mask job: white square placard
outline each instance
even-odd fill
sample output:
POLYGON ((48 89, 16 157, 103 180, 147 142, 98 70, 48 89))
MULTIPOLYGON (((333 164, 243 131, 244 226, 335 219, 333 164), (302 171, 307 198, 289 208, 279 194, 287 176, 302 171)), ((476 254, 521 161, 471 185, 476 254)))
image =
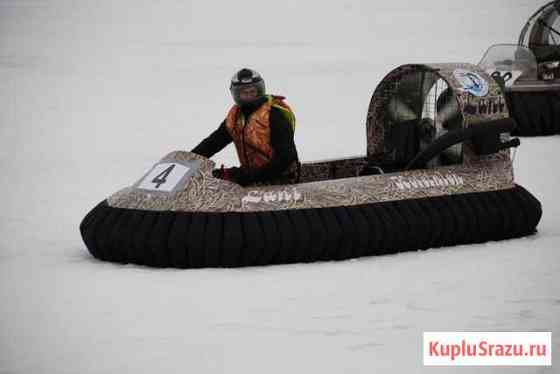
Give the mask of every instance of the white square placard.
POLYGON ((178 183, 182 181, 186 175, 191 169, 184 165, 177 163, 161 163, 154 166, 142 180, 138 183, 137 188, 153 191, 157 191, 170 192, 174 190, 178 183))

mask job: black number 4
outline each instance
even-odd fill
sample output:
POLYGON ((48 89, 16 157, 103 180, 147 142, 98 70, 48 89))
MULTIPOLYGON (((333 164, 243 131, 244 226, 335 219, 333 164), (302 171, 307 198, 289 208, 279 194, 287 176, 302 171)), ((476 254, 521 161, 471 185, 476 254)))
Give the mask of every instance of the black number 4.
POLYGON ((166 179, 174 168, 175 166, 175 164, 173 164, 170 166, 155 177, 151 182, 156 184, 155 188, 159 188, 162 183, 163 185, 166 181, 166 179))

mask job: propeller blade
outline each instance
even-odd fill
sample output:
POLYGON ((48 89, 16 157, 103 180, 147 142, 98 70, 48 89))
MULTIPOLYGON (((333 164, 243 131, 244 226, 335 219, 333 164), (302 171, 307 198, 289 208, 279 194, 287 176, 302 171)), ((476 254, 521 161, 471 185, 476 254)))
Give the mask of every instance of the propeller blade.
POLYGON ((391 116, 394 121, 402 122, 416 119, 418 117, 414 110, 404 102, 398 96, 393 96, 389 103, 389 111, 391 116))

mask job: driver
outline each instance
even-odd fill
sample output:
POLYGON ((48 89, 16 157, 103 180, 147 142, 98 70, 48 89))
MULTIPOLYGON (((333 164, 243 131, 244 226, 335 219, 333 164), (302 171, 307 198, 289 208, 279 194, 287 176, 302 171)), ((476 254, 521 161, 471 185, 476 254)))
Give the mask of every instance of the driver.
POLYGON ((265 94, 265 84, 260 74, 253 70, 245 68, 237 72, 231 80, 230 90, 235 103, 229 111, 225 119, 215 131, 194 148, 191 152, 209 158, 220 151, 230 143, 234 142, 241 167, 223 168, 214 170, 214 176, 224 179, 230 180, 243 186, 259 184, 289 184, 298 182, 300 166, 294 140, 295 117, 291 109, 284 101, 284 97, 265 94))

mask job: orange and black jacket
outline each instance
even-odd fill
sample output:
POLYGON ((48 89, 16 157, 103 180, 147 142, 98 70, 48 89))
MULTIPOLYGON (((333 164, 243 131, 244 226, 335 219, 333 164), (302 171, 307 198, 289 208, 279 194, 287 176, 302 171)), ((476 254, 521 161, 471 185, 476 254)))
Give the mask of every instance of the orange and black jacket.
MULTIPOLYGON (((264 155, 256 150, 254 146, 244 139, 250 138, 247 133, 246 125, 242 126, 237 133, 232 132, 231 121, 226 118, 215 131, 192 150, 193 153, 209 158, 234 141, 232 134, 237 137, 236 147, 244 174, 247 179, 244 183, 251 183, 266 182, 280 177, 293 163, 299 161, 294 140, 294 131, 285 114, 279 109, 272 105, 268 120, 270 132, 270 154, 264 155)), ((250 104, 239 108, 247 122, 249 123, 253 114, 266 105, 269 98, 265 97, 250 104)), ((231 110, 227 117, 231 116, 231 110)))

